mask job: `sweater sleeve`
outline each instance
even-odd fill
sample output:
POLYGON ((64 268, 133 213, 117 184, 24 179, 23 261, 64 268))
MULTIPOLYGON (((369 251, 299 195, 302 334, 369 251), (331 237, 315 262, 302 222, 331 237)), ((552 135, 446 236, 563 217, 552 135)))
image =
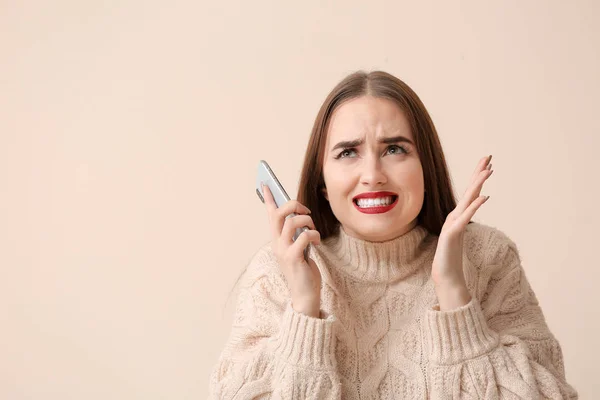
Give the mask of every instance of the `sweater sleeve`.
POLYGON ((340 399, 341 387, 336 368, 335 351, 335 336, 333 332, 335 317, 326 315, 321 311, 322 318, 314 318, 295 311, 292 306, 284 279, 275 263, 265 250, 261 249, 250 263, 243 277, 234 315, 234 320, 230 335, 210 376, 209 399, 340 399))
POLYGON ((430 366, 429 370, 432 398, 449 399, 577 399, 578 395, 575 389, 566 382, 562 351, 560 346, 548 327, 536 297, 525 275, 516 246, 507 236, 500 232, 500 236, 497 240, 498 246, 491 261, 496 264, 497 270, 489 281, 481 301, 474 296, 469 303, 454 310, 440 312, 438 306, 427 311, 424 321, 424 329, 430 366))

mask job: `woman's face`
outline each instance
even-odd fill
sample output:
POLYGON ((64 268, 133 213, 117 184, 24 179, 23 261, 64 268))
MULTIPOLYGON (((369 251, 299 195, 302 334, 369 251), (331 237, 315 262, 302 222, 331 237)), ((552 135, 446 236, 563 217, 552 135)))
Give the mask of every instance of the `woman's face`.
POLYGON ((408 122, 400 108, 391 100, 366 96, 346 101, 332 114, 326 140, 323 172, 325 185, 324 194, 329 202, 333 212, 347 234, 360 239, 372 241, 383 241, 393 239, 411 230, 417 223, 417 217, 422 207, 424 196, 424 182, 422 166, 414 144, 413 136, 408 122), (357 200, 356 196, 374 196, 377 200, 357 200))

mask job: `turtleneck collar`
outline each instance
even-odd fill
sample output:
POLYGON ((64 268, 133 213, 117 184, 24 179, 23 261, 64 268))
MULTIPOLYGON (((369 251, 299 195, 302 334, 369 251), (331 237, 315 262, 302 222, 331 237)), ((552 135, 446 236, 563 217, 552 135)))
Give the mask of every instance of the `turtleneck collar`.
POLYGON ((381 242, 373 242, 352 237, 340 226, 336 234, 326 239, 318 246, 322 254, 332 266, 360 281, 376 283, 391 282, 409 276, 434 257, 436 236, 430 234, 422 225, 416 225, 412 230, 396 238, 381 242))

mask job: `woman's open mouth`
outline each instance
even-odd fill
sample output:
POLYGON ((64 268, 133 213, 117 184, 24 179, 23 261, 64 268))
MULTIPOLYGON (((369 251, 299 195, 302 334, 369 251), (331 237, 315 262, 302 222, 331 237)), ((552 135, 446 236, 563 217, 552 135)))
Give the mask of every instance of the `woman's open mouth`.
POLYGON ((398 201, 398 195, 387 196, 367 199, 366 198, 358 199, 354 199, 353 203, 357 210, 363 213, 368 214, 375 214, 384 213, 389 211, 394 208, 398 201))

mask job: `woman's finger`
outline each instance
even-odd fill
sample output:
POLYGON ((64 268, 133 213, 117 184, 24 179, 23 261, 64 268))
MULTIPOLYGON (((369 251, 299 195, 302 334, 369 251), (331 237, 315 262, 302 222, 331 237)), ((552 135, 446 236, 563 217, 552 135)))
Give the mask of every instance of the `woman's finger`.
POLYGON ((268 185, 262 184, 263 196, 269 220, 270 227, 272 236, 274 239, 278 239, 284 222, 279 223, 278 219, 277 210, 277 206, 268 185))
POLYGON ((480 194, 482 189, 485 182, 491 175, 493 170, 485 169, 480 172, 476 180, 467 190, 465 193, 464 199, 465 197, 470 205, 480 194))
POLYGON ((266 205, 270 223, 273 238, 278 239, 280 236, 287 216, 293 214, 309 214, 310 210, 305 206, 296 200, 291 200, 287 202, 282 206, 278 208, 268 185, 263 185, 263 196, 266 205))
POLYGON ((475 182, 476 179, 480 172, 490 165, 492 157, 492 154, 481 159, 480 159, 472 175, 471 182, 471 183, 475 182))
POLYGON ((301 228, 306 226, 313 230, 315 229, 314 222, 310 216, 306 215, 296 215, 285 220, 283 229, 281 233, 281 238, 286 244, 291 245, 293 242, 293 237, 297 229, 301 228))
POLYGON ((460 215, 463 213, 480 194, 484 184, 487 179, 492 175, 493 171, 484 167, 477 175, 474 180, 466 191, 463 197, 460 201, 456 208, 457 213, 460 215))
POLYGON ((466 228, 467 225, 471 220, 479 208, 488 200, 490 196, 480 196, 475 199, 459 217, 455 221, 457 229, 461 229, 466 228))
POLYGON ((277 211, 280 217, 284 219, 289 215, 293 213, 298 214, 310 214, 310 210, 305 206, 296 200, 290 200, 280 207, 277 211))
POLYGON ((290 250, 295 256, 300 257, 304 257, 303 253, 305 248, 311 243, 316 244, 321 244, 320 233, 315 230, 306 230, 300 234, 295 242, 290 246, 290 250))

